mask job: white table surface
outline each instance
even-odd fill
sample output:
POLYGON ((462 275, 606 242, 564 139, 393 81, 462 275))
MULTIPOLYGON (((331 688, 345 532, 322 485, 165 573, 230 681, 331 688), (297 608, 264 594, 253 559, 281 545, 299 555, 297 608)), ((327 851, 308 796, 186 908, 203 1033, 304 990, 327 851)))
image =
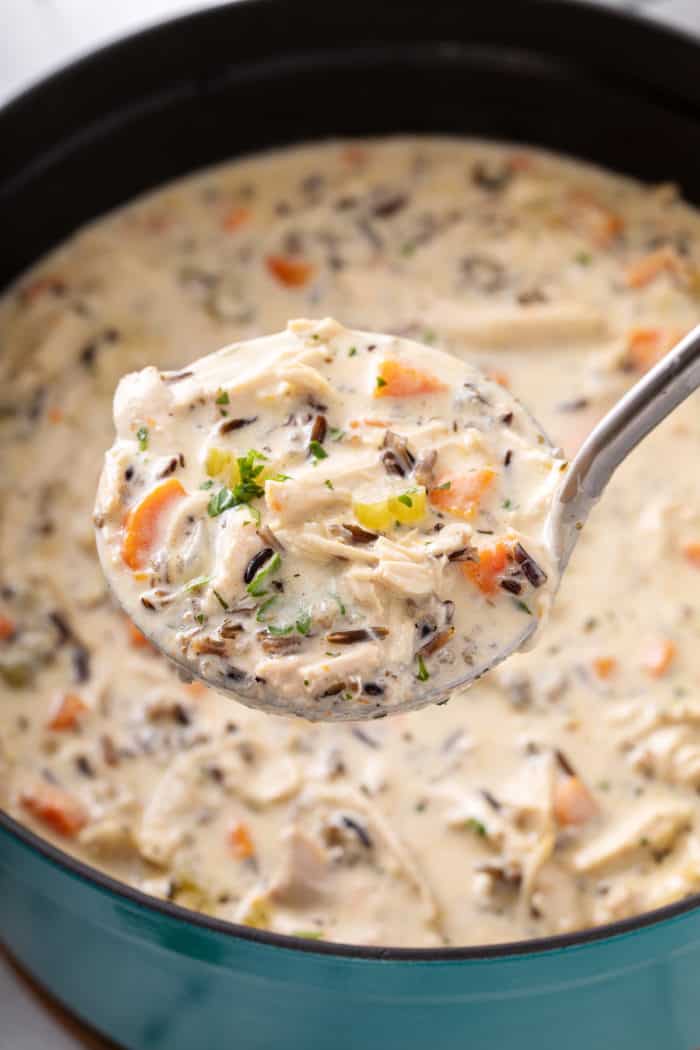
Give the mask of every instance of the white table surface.
MULTIPOLYGON (((215 0, 0 0, 0 104, 47 73, 97 46, 104 44, 122 35, 157 22, 167 16, 218 5, 215 0)), ((27 980, 16 973, 4 955, 0 952, 0 1050, 93 1050, 108 1045, 88 1033, 82 1034, 80 1026, 69 1023, 62 1013, 52 1008, 27 980)), ((599 0, 613 7, 643 11, 646 15, 687 30, 700 32, 700 0, 599 0)))

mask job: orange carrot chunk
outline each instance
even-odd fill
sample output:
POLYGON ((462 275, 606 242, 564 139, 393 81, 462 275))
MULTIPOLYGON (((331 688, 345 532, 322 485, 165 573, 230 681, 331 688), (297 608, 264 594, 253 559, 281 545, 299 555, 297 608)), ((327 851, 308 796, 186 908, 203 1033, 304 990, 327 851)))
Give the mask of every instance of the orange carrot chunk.
POLYGON ((76 693, 69 692, 58 695, 50 718, 47 724, 49 729, 57 731, 64 731, 75 728, 78 723, 80 715, 88 709, 84 701, 76 693))
MULTIPOLYGON (((682 549, 685 559, 695 568, 700 569, 700 541, 692 541, 685 544, 682 549)), ((0 637, 2 637, 2 632, 0 626, 0 637)))
POLYGON ((628 287, 637 289, 647 286, 658 276, 664 272, 679 274, 683 271, 682 260, 672 248, 667 246, 651 252, 638 259, 628 266, 625 273, 625 280, 628 287))
POLYGON ((612 676, 615 672, 617 668, 617 662, 615 658, 607 656, 602 656, 593 660, 593 670, 597 677, 604 680, 612 676))
POLYGON ((308 283, 315 271, 315 267, 310 263, 301 259, 292 258, 276 255, 271 255, 266 258, 265 263, 270 274, 286 287, 301 287, 308 283))
POLYGON ((158 529, 163 515, 178 501, 185 495, 185 490, 177 479, 171 478, 152 489, 128 515, 122 547, 122 558, 126 565, 134 571, 145 567, 149 553, 156 539, 158 529))
POLYGON ((16 631, 16 625, 11 619, 1 614, 0 615, 0 641, 7 641, 13 637, 16 631))
POLYGON ((651 643, 644 656, 642 663, 644 669, 651 677, 661 677, 668 671, 675 659, 677 652, 676 644, 668 638, 655 640, 651 643))
POLYGON ((36 784, 30 791, 21 794, 20 803, 26 811, 57 833, 66 837, 74 837, 88 822, 88 813, 80 801, 68 793, 54 785, 42 782, 36 784))
POLYGON ((431 504, 439 510, 445 511, 466 520, 473 518, 484 495, 493 483, 495 476, 495 471, 490 468, 484 468, 461 476, 443 478, 438 485, 430 489, 429 496, 431 504))
POLYGON ((626 364, 637 371, 644 372, 648 370, 655 364, 682 338, 683 332, 674 328, 634 327, 627 332, 626 364))
POLYGON ((624 219, 584 190, 578 190, 571 193, 570 200, 573 207, 572 224, 591 239, 595 244, 602 248, 607 248, 617 238, 624 228, 624 219))
POLYGON ((374 397, 408 397, 444 391, 446 387, 437 377, 414 368, 394 359, 389 358, 381 362, 373 394, 374 397))
POLYGON ((571 826, 582 825, 596 815, 598 807, 593 797, 585 785, 577 775, 561 777, 555 785, 553 795, 553 812, 557 823, 561 826, 571 826))
POLYGON ((249 209, 244 207, 234 207, 228 211, 224 217, 222 225, 225 231, 232 233, 236 231, 250 219, 251 213, 249 209))
POLYGON ((478 562, 466 562, 460 563, 460 567, 466 578, 476 585, 483 594, 491 595, 496 592, 498 579, 504 571, 508 563, 509 555, 509 550, 505 543, 499 543, 494 547, 481 550, 478 562))
POLYGON ((235 856, 241 859, 246 859, 254 855, 255 851, 253 841, 247 826, 241 822, 237 822, 231 829, 229 835, 229 841, 235 856))

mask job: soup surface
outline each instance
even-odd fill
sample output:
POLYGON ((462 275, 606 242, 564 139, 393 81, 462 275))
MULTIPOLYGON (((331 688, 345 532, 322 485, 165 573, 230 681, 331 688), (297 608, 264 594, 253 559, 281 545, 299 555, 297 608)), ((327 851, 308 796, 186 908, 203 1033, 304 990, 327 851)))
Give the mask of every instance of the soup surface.
POLYGON ((112 442, 111 400, 119 376, 150 364, 171 371, 220 346, 284 328, 289 317, 331 315, 350 327, 404 335, 464 357, 516 392, 570 456, 605 409, 698 318, 700 221, 669 186, 652 188, 534 150, 439 138, 315 144, 237 162, 168 187, 85 229, 8 291, 0 307, 0 587, 0 802, 10 813, 71 853, 147 892, 220 917, 301 936, 378 945, 466 945, 558 933, 633 915, 700 890, 700 679, 700 498, 695 477, 700 434, 697 397, 683 405, 622 467, 582 534, 538 649, 514 658, 446 705, 361 725, 316 725, 264 715, 181 681, 110 600, 95 551, 91 512, 103 451, 112 442))
POLYGON ((441 700, 530 639, 548 607, 559 575, 546 543, 546 517, 565 466, 521 404, 503 388, 455 356, 396 336, 354 331, 330 319, 291 321, 284 332, 227 346, 173 373, 150 367, 122 378, 114 400, 116 439, 106 455, 94 513, 98 550, 107 579, 123 609, 146 636, 187 671, 255 708, 319 720, 363 720, 441 700))

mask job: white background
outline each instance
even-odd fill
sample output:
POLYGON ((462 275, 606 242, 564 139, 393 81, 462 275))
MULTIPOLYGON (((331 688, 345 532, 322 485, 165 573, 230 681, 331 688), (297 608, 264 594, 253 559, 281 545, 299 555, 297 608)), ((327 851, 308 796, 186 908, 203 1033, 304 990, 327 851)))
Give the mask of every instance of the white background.
MULTIPOLYGON (((0 0, 0 103, 49 72, 91 49, 122 35, 158 21, 167 16, 218 5, 216 0, 0 0)), ((25 982, 20 982, 0 954, 0 1050, 76 1050, 97 1044, 75 1040, 33 994, 25 982)), ((642 11, 649 16, 669 22, 681 28, 700 32, 700 0, 599 0, 615 7, 642 11)))

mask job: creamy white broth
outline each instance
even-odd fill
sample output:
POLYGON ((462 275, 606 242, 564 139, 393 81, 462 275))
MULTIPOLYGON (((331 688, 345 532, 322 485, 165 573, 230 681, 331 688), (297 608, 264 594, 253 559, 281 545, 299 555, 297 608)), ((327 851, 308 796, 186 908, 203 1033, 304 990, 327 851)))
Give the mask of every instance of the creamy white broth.
POLYGON ((625 462, 582 534, 539 648, 512 660, 445 706, 356 727, 273 719, 179 681, 165 661, 145 647, 110 600, 94 551, 91 509, 103 451, 113 439, 109 405, 119 376, 150 363, 169 371, 223 345, 283 328, 289 317, 331 315, 352 327, 406 335, 466 357, 513 389, 570 455, 605 410, 677 335, 697 322, 698 217, 667 186, 654 189, 536 151, 458 141, 402 139, 299 148, 225 166, 166 189, 86 229, 9 291, 0 308, 2 403, 0 799, 9 812, 70 852, 140 888, 209 913, 280 931, 372 944, 471 944, 558 933, 631 915, 696 891, 700 883, 698 666, 700 511, 694 475, 700 431, 696 398, 686 403, 625 462), (283 283, 266 262, 272 256, 298 264, 275 269, 299 283, 283 283))
POLYGON ((552 497, 566 466, 521 405, 502 387, 456 357, 403 338, 350 330, 330 319, 290 322, 284 332, 226 347, 173 373, 150 367, 123 378, 114 397, 115 443, 106 455, 95 510, 98 549, 108 581, 126 613, 159 648, 206 683, 239 697, 253 707, 320 720, 370 719, 440 700, 532 639, 556 586, 559 572, 544 538, 552 497))

